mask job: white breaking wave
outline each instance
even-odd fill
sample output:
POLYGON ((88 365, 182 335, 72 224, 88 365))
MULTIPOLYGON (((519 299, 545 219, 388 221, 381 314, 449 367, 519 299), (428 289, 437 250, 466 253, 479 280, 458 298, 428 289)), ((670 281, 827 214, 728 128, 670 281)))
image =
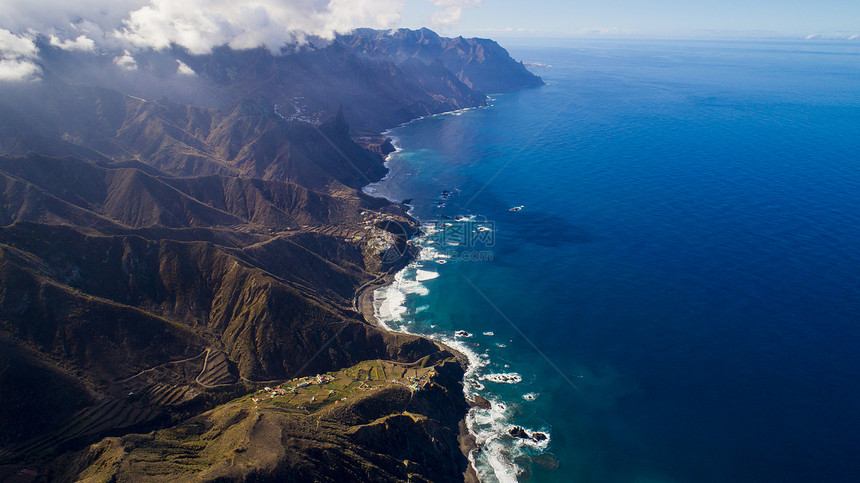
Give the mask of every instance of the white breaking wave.
MULTIPOLYGON (((489 350, 472 341, 473 334, 466 331, 427 334, 427 329, 420 330, 414 325, 413 313, 429 311, 429 306, 414 304, 414 298, 427 295, 430 291, 424 283, 440 276, 433 263, 446 262, 450 256, 424 244, 416 260, 398 273, 391 284, 374 292, 374 309, 378 320, 386 329, 409 333, 418 333, 439 341, 464 355, 468 361, 464 377, 463 391, 468 400, 487 389, 481 381, 505 384, 516 384, 522 381, 522 376, 514 372, 482 374, 490 362, 489 350), (417 305, 411 314, 408 307, 417 305)), ((547 431, 538 431, 546 436, 540 441, 523 438, 514 438, 508 433, 514 425, 513 419, 518 410, 516 406, 511 407, 490 394, 484 394, 491 402, 491 409, 471 408, 466 419, 467 428, 475 437, 480 450, 470 453, 469 458, 478 475, 480 481, 516 482, 522 469, 513 461, 529 448, 536 450, 545 449, 550 438, 547 431)), ((431 236, 436 228, 431 226, 425 226, 423 230, 431 236)), ((488 338, 496 335, 491 331, 483 332, 488 338)), ((428 321, 429 330, 435 329, 436 324, 428 321)), ((534 433, 530 430, 526 430, 529 435, 534 433)))
POLYGON ((392 330, 389 323, 401 320, 407 309, 403 303, 405 300, 405 294, 392 285, 375 290, 374 293, 373 303, 376 317, 381 325, 388 330, 392 330))
POLYGON ((424 296, 429 294, 429 289, 419 281, 407 279, 404 275, 405 271, 401 271, 396 274, 394 281, 390 285, 374 290, 373 304, 376 317, 382 326, 388 330, 392 330, 392 325, 403 321, 408 312, 405 302, 407 294, 414 294, 420 296, 424 296))
POLYGON ((438 272, 423 270, 418 269, 416 273, 416 280, 420 282, 431 280, 440 277, 438 272))
POLYGON ((502 482, 516 482, 519 471, 517 466, 511 459, 505 434, 508 430, 510 418, 509 410, 507 405, 497 400, 491 400, 491 408, 486 410, 472 409, 467 418, 467 423, 476 438, 476 442, 482 450, 481 454, 486 457, 489 468, 478 465, 475 465, 480 481, 490 481, 497 479, 502 482))
POLYGON ((418 258, 421 261, 430 261, 437 260, 435 261, 445 260, 451 258, 451 256, 447 254, 440 252, 434 248, 430 247, 426 247, 422 249, 418 258))
POLYGON ((513 373, 508 373, 488 374, 482 377, 483 380, 487 380, 492 382, 510 384, 517 384, 522 382, 522 377, 518 373, 512 372, 513 373))

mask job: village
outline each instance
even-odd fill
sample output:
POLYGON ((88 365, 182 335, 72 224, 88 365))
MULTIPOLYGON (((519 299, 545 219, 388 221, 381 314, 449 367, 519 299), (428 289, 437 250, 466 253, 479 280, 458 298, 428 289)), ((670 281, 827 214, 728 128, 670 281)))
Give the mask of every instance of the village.
POLYGON ((359 237, 359 239, 363 238, 367 243, 368 247, 378 253, 382 252, 395 246, 396 242, 396 237, 391 233, 378 227, 378 224, 396 222, 391 217, 370 211, 362 211, 361 215, 363 219, 362 223, 365 233, 364 237, 359 237))
POLYGON ((355 366, 337 372, 299 378, 288 381, 275 386, 266 386, 250 396, 250 400, 255 404, 269 403, 301 410, 314 411, 328 405, 337 404, 359 397, 368 392, 398 386, 406 388, 414 393, 422 390, 433 384, 432 380, 436 373, 434 369, 422 367, 415 364, 405 364, 392 361, 375 360, 363 362, 355 366))

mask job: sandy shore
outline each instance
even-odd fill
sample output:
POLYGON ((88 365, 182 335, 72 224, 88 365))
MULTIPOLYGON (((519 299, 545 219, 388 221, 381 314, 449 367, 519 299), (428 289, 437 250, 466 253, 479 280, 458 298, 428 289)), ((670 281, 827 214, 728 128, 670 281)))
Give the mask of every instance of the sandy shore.
POLYGON ((390 270, 385 274, 372 281, 366 283, 357 289, 353 303, 354 309, 360 313, 366 322, 381 329, 386 329, 376 318, 373 303, 373 297, 374 291, 392 283, 395 279, 396 273, 403 269, 403 266, 390 270))
MULTIPOLYGON (((397 273, 405 267, 408 263, 391 269, 385 274, 371 281, 366 283, 357 289, 353 302, 353 308, 360 313, 367 323, 383 330, 394 332, 385 326, 377 319, 373 305, 374 299, 374 291, 393 283, 397 273)), ((466 355, 456 349, 449 346, 440 341, 427 337, 421 335, 439 346, 455 355, 465 371, 469 364, 469 360, 466 355)))
MULTIPOLYGON (((367 323, 384 330, 389 330, 380 323, 375 314, 373 303, 375 290, 390 284, 395 280, 396 274, 406 266, 404 265, 390 269, 387 273, 363 285, 357 289, 353 302, 354 309, 358 311, 367 323)), ((463 476, 466 483, 479 483, 477 473, 471 462, 470 453, 477 449, 475 436, 469 431, 464 417, 460 422, 458 440, 461 451, 470 463, 463 476)), ((469 363, 468 358, 463 354, 455 349, 448 346, 439 341, 427 338, 443 349, 449 351, 457 357, 458 361, 465 370, 469 363)), ((472 402, 467 400, 467 403, 471 406, 472 402)))

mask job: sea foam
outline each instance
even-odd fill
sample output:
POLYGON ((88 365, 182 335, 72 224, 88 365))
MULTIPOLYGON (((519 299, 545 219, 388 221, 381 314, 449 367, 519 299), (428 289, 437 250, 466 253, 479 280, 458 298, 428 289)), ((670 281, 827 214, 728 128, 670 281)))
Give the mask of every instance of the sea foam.
POLYGON ((420 282, 431 280, 439 277, 439 273, 434 271, 422 270, 418 269, 416 273, 416 280, 420 282))
POLYGON ((513 372, 511 373, 505 373, 489 374, 482 376, 483 380, 499 383, 512 384, 517 384, 522 382, 522 377, 517 373, 513 372))
MULTIPOLYGON (((417 333, 438 340, 464 355, 468 362, 465 372, 463 390, 466 397, 472 399, 479 393, 487 390, 482 381, 504 384, 516 384, 522 381, 522 376, 514 372, 484 374, 484 370, 491 364, 490 349, 481 347, 470 332, 462 330, 444 333, 434 332, 437 324, 429 322, 423 328, 416 326, 411 314, 431 312, 426 304, 414 304, 415 297, 427 296, 430 292, 424 282, 440 277, 433 263, 446 262, 451 256, 421 242, 426 240, 420 238, 415 241, 422 247, 416 259, 405 268, 396 274, 393 283, 374 292, 374 309, 378 320, 385 328, 406 333, 417 333)), ((474 435, 481 450, 470 454, 469 458, 482 481, 516 482, 521 470, 514 461, 527 447, 540 451, 548 445, 549 435, 546 431, 539 431, 547 435, 547 439, 537 442, 530 439, 512 438, 508 433, 513 424, 514 409, 491 394, 484 394, 491 402, 491 409, 472 408, 466 418, 467 429, 474 435)), ((424 226, 427 239, 431 237, 438 228, 433 226, 424 226)), ((493 331, 484 331, 484 335, 491 338, 495 335, 493 331)))

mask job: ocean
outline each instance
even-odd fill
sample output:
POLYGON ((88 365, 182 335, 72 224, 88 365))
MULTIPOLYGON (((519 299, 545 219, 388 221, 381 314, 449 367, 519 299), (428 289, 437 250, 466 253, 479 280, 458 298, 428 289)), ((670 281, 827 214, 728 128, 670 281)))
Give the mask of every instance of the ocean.
POLYGON ((436 336, 470 355, 472 362, 465 390, 491 400, 491 410, 474 409, 468 420, 481 445, 474 462, 483 481, 588 482, 756 482, 860 481, 860 42, 575 40, 506 47, 546 81, 545 87, 489 96, 488 106, 416 120, 388 132, 399 150, 388 157, 389 176, 365 190, 395 200, 411 199, 412 213, 426 225, 421 257, 375 294, 377 317, 392 329, 436 336), (511 437, 508 431, 516 425, 547 439, 511 437))

